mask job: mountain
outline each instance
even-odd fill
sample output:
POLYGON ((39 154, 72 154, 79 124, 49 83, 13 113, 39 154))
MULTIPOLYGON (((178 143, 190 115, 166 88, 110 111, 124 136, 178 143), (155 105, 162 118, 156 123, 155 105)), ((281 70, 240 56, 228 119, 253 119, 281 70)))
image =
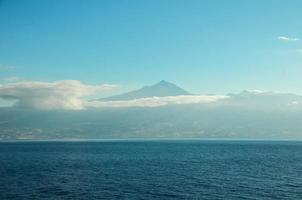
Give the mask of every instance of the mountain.
POLYGON ((190 93, 174 84, 163 80, 151 86, 146 86, 140 89, 121 94, 105 98, 99 99, 97 100, 104 101, 112 101, 125 100, 129 100, 141 98, 154 97, 154 96, 159 97, 169 96, 186 95, 190 95, 190 93))

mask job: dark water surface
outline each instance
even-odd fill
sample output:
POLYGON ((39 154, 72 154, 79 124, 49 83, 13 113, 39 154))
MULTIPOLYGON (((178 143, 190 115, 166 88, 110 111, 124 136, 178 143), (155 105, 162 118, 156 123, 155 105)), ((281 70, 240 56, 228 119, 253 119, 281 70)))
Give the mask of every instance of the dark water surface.
POLYGON ((20 142, 0 143, 0 199, 149 199, 302 199, 302 142, 292 142, 234 141, 123 141, 95 142, 20 142))

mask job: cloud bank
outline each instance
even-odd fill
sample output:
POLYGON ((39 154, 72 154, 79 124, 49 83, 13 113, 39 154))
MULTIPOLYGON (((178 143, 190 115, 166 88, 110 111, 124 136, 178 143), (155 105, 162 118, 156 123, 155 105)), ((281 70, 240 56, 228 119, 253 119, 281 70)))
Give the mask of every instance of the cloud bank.
POLYGON ((278 38, 279 40, 288 41, 298 41, 301 39, 297 38, 293 38, 284 36, 279 36, 278 38))
POLYGON ((97 100, 91 101, 87 99, 94 99, 96 94, 105 92, 116 88, 116 85, 88 85, 76 80, 63 80, 61 81, 50 82, 28 81, 8 82, 0 85, 0 105, 20 107, 25 108, 43 110, 57 110, 55 109, 70 110, 95 109, 100 108, 115 108, 138 107, 156 107, 170 105, 193 104, 211 104, 220 105, 241 106, 252 109, 281 108, 287 109, 290 108, 300 108, 302 104, 302 97, 298 95, 267 92, 257 90, 251 91, 244 91, 238 94, 230 94, 226 96, 220 95, 184 95, 172 96, 156 97, 138 98, 130 100, 125 100, 103 101, 97 100))
POLYGON ((205 103, 209 103, 228 98, 227 96, 210 96, 188 95, 143 98, 131 100, 119 101, 88 101, 86 97, 95 95, 95 94, 110 90, 116 87, 115 85, 87 85, 75 80, 64 80, 62 81, 48 82, 28 81, 10 82, 0 85, 0 99, 8 101, 14 102, 14 106, 28 108, 43 110, 63 109, 66 110, 79 110, 89 108, 99 108, 112 107, 116 108, 123 107, 155 107, 169 105, 205 103))
POLYGON ((216 102, 220 100, 226 99, 229 97, 227 96, 212 96, 190 95, 180 95, 178 96, 154 97, 136 99, 132 100, 118 101, 96 101, 88 102, 84 105, 88 108, 89 107, 95 108, 110 107, 155 107, 169 105, 190 104, 205 103, 209 103, 216 102))
POLYGON ((15 106, 26 107, 38 109, 48 110, 53 109, 68 109, 77 110, 84 109, 84 102, 83 97, 92 95, 99 92, 110 90, 116 86, 112 85, 88 85, 84 84, 79 81, 75 80, 64 80, 62 81, 48 82, 28 81, 24 81, 12 83, 8 83, 0 85, 0 98, 6 100, 16 101, 15 106))

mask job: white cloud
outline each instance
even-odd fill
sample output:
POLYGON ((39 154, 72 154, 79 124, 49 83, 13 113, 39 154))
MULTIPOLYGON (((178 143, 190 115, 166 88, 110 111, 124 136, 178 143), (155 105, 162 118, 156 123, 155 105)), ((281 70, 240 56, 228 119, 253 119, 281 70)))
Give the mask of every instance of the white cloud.
POLYGON ((288 41, 298 41, 301 39, 297 38, 293 38, 284 36, 279 36, 278 38, 279 40, 288 41))
POLYGON ((260 90, 254 89, 256 90, 244 90, 243 93, 257 94, 269 93, 266 91, 260 90))
POLYGON ((298 49, 296 50, 300 53, 302 53, 302 49, 298 49))
POLYGON ((110 90, 117 86, 111 85, 88 85, 84 84, 79 81, 75 80, 62 80, 64 81, 47 82, 29 81, 25 81, 9 83, 4 84, 0 85, 0 98, 6 100, 17 101, 16 106, 28 107, 32 108, 41 109, 74 109, 76 110, 84 108, 84 102, 83 97, 92 95, 98 92, 102 92, 110 90))
POLYGON ((188 95, 178 96, 156 97, 145 98, 121 101, 88 101, 86 97, 92 96, 100 92, 104 92, 116 88, 116 85, 87 85, 75 80, 67 80, 51 82, 27 81, 19 81, 12 77, 12 81, 16 80, 18 82, 10 82, 0 85, 0 99, 11 102, 15 102, 15 106, 45 110, 58 109, 65 109, 78 110, 88 108, 120 107, 155 107, 169 105, 203 103, 209 103, 218 101, 229 97, 226 96, 208 96, 188 95))
POLYGON ((119 101, 98 101, 86 102, 85 106, 88 107, 98 108, 111 107, 155 107, 169 105, 189 104, 206 103, 210 103, 229 98, 228 96, 210 96, 190 95, 182 95, 178 96, 156 97, 143 98, 131 100, 119 101))

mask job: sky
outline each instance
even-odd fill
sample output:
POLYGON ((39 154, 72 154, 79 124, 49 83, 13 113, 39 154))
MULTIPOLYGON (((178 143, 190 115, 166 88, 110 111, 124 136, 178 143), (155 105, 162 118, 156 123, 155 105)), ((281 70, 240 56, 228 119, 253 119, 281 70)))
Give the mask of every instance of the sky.
POLYGON ((161 80, 166 80, 174 83, 193 93, 200 94, 224 94, 246 90, 259 90, 296 93, 302 95, 302 28, 301 24, 302 14, 302 0, 250 0, 210 0, 206 1, 194 0, 155 0, 151 1, 143 0, 94 0, 26 0, 0 0, 0 83, 5 84, 12 81, 23 80, 50 82, 69 80, 76 80, 89 85, 107 84, 120 86, 119 91, 125 91, 147 85, 153 84, 161 80))

